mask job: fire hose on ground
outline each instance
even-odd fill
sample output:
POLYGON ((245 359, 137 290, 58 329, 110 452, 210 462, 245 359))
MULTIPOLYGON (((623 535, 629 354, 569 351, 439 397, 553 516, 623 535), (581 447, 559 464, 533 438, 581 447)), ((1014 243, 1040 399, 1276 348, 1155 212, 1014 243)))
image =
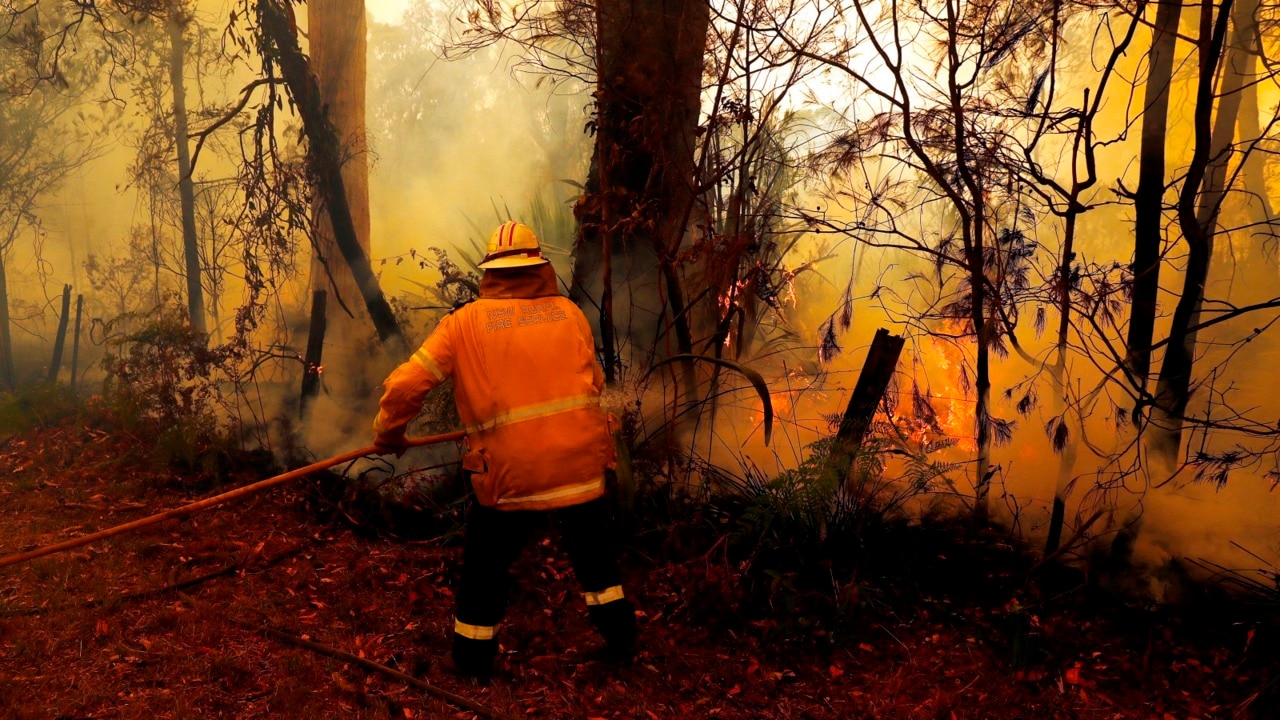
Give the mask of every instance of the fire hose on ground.
MULTIPOLYGON (((382 452, 377 446, 370 446, 319 461, 291 471, 185 505, 85 535, 31 550, 0 557, 0 568, 19 564, 87 545, 114 536, 159 524, 167 520, 184 517, 296 480, 337 465, 382 452)), ((278 639, 361 665, 367 669, 383 673, 407 683, 455 705, 489 718, 509 718, 509 716, 376 663, 355 657, 341 651, 297 638, 268 627, 257 627, 235 620, 234 624, 252 627, 278 639)), ((459 430, 436 435, 405 439, 404 447, 417 447, 461 440, 466 432, 459 430)))
MULTIPOLYGON (((83 536, 24 552, 13 554, 0 558, 0 568, 25 562, 90 544, 106 538, 158 524, 167 520, 188 516, 233 500, 260 492, 358 458, 382 452, 375 446, 369 446, 326 459, 246 486, 179 507, 83 536)), ((437 435, 406 439, 405 447, 423 446, 459 440, 465 436, 465 431, 459 430, 437 435)))

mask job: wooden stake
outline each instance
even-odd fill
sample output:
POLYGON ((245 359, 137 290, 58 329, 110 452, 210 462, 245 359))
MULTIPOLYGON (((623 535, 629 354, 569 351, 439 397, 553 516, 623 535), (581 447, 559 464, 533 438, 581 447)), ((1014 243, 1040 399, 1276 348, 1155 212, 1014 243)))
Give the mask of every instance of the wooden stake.
POLYGON ((77 297, 73 335, 73 342, 71 362, 71 368, 70 387, 73 393, 75 392, 78 380, 78 369, 80 342, 81 326, 83 304, 84 298, 83 294, 78 294, 77 297))
MULTIPOLYGON (((87 535, 29 551, 10 555, 0 558, 0 568, 76 548, 113 536, 158 524, 170 519, 188 516, 209 508, 295 480, 342 463, 380 452, 376 446, 369 446, 311 464, 280 475, 186 505, 87 535)), ((438 435, 406 439, 406 446, 420 446, 460 440, 465 436, 465 431, 458 430, 438 435)))
POLYGON ((51 383, 55 382, 61 365, 70 313, 70 298, 72 285, 64 285, 62 297, 61 312, 51 363, 48 374, 47 381, 51 383))
POLYGON ((886 328, 879 328, 876 333, 864 364, 841 421, 828 461, 835 470, 843 475, 847 475, 852 461, 865 436, 875 412, 889 385, 905 341, 903 337, 890 334, 886 328))

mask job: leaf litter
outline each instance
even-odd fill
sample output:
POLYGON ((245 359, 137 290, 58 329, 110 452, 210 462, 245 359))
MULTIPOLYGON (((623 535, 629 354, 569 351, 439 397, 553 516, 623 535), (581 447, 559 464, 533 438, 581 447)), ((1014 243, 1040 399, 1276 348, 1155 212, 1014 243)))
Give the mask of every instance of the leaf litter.
MULTIPOLYGON (((702 557, 661 559, 635 546, 624 557, 625 587, 639 609, 642 648, 632 665, 602 664, 568 560, 548 535, 530 544, 513 570, 513 603, 503 626, 497 678, 484 687, 450 675, 441 664, 448 651, 460 554, 457 543, 392 540, 351 525, 317 499, 312 480, 183 520, 0 571, 0 716, 7 718, 467 718, 475 716, 397 681, 254 632, 243 624, 259 624, 368 659, 516 717, 609 719, 986 718, 1264 718, 1275 706, 1274 625, 1212 622, 1073 597, 1041 600, 1035 588, 992 577, 990 593, 940 592, 905 587, 838 637, 816 623, 805 637, 784 610, 760 611, 734 595, 733 566, 702 557)), ((140 439, 68 423, 0 442, 0 552, 15 552, 134 519, 190 500, 191 488, 149 464, 140 439)), ((244 472, 234 485, 262 479, 244 472)))

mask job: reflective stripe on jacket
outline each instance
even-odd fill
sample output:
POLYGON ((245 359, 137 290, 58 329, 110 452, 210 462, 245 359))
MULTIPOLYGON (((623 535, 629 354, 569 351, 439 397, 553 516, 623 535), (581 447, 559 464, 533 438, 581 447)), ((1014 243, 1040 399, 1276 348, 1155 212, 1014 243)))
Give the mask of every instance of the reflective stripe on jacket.
POLYGON ((427 392, 448 377, 453 377, 456 406, 468 433, 464 467, 470 471, 479 503, 505 510, 546 510, 587 502, 604 494, 604 471, 614 465, 614 451, 608 417, 598 404, 604 376, 597 362, 590 326, 578 307, 557 292, 555 275, 550 265, 485 272, 479 299, 445 316, 418 351, 388 377, 374 429, 381 437, 402 437, 406 425, 417 415, 427 392))

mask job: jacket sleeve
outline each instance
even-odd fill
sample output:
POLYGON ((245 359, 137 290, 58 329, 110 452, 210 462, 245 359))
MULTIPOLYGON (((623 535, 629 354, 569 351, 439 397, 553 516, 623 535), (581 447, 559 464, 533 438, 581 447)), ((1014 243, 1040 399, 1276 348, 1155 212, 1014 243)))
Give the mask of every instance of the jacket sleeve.
POLYGON ((452 374, 454 364, 453 339, 453 327, 456 321, 453 314, 446 316, 434 331, 408 361, 396 368, 383 382, 384 392, 380 401, 380 409, 373 425, 376 440, 397 440, 404 437, 407 426, 419 413, 426 394, 452 374))

